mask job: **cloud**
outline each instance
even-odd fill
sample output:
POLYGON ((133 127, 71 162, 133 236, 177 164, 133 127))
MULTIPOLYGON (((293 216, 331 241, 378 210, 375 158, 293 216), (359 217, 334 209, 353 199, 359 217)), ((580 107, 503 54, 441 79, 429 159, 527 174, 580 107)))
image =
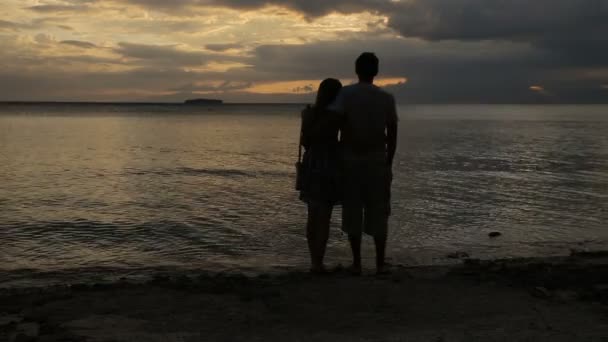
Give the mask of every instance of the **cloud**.
POLYGON ((200 83, 192 83, 188 84, 178 87, 169 89, 170 91, 181 92, 187 92, 191 93, 196 92, 227 92, 246 89, 252 86, 252 82, 225 81, 224 81, 218 84, 200 83))
POLYGON ((13 22, 4 20, 0 20, 0 30, 7 30, 18 31, 21 26, 22 25, 13 22))
POLYGON ((308 84, 308 85, 296 87, 292 89, 292 92, 295 93, 310 93, 314 91, 314 87, 312 84, 308 84))
POLYGON ((608 14, 608 2, 601 0, 538 0, 534 1, 522 0, 501 1, 497 0, 413 0, 396 3, 397 11, 389 14, 389 25, 408 37, 418 37, 430 40, 442 40, 446 39, 469 40, 501 39, 534 41, 554 34, 574 32, 589 32, 596 28, 608 29, 606 21, 608 14))
POLYGON ((34 38, 37 43, 45 45, 52 44, 56 42, 55 38, 52 35, 43 33, 38 33, 34 38))
POLYGON ((221 55, 211 54, 202 51, 188 50, 183 49, 175 45, 155 45, 139 44, 122 42, 113 50, 124 57, 137 59, 167 66, 200 66, 205 65, 212 61, 222 61, 222 62, 243 60, 239 57, 230 57, 221 55))
POLYGON ((39 19, 33 20, 29 23, 22 23, 4 20, 0 20, 0 30, 16 31, 27 30, 32 30, 39 29, 45 27, 47 19, 45 18, 41 18, 39 19))
POLYGON ((62 44, 74 46, 79 48, 86 49, 96 48, 97 46, 94 44, 89 42, 73 40, 66 40, 59 42, 62 44))
POLYGON ((395 12, 388 13, 389 19, 388 25, 406 37, 414 37, 432 41, 450 40, 467 41, 499 40, 521 42, 526 42, 540 48, 551 50, 554 58, 573 65, 608 65, 608 0, 537 0, 533 1, 523 0, 500 1, 496 0, 411 0, 397 3, 395 12))
POLYGON ((344 13, 377 12, 383 9, 387 9, 391 7, 391 0, 336 0, 332 1, 322 0, 285 0, 281 1, 277 0, 176 0, 172 1, 158 0, 119 0, 118 2, 134 4, 149 9, 172 12, 176 12, 191 8, 215 6, 224 7, 240 10, 254 10, 270 6, 276 6, 295 11, 301 13, 307 17, 313 18, 322 16, 333 12, 344 13))
POLYGON ((205 45, 206 49, 214 51, 221 52, 233 49, 239 49, 243 48, 243 44, 233 43, 226 43, 224 44, 209 44, 205 45))
POLYGON ((82 12, 86 12, 90 10, 90 6, 86 5, 61 4, 55 4, 53 5, 49 4, 46 5, 37 5, 28 7, 26 8, 32 11, 42 13, 65 13, 82 12))

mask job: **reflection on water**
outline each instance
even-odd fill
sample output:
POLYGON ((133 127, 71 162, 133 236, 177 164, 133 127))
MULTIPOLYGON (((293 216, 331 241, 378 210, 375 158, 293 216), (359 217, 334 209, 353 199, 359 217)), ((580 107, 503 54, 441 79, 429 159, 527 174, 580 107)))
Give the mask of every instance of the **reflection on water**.
MULTIPOLYGON (((104 267, 135 269, 143 267, 207 268, 242 268, 304 264, 307 260, 304 232, 305 211, 293 189, 293 165, 297 149, 298 106, 224 106, 211 110, 173 106, 146 107, 136 106, 4 106, 0 108, 0 242, 0 270, 31 269, 41 271, 104 267)), ((400 143, 395 170, 390 245, 393 257, 407 263, 437 262, 450 251, 466 251, 480 257, 551 254, 567 252, 569 247, 604 246, 608 238, 608 119, 605 106, 426 106, 401 108, 400 143), (502 238, 491 240, 486 236, 489 231, 502 231, 502 238)), ((349 255, 340 231, 337 211, 329 251, 329 260, 346 261, 349 255)))

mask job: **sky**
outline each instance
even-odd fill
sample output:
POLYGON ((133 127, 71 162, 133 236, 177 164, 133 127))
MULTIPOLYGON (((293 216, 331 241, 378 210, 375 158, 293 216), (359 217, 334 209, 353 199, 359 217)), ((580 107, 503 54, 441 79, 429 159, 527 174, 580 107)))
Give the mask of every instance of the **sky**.
POLYGON ((354 61, 361 52, 373 51, 380 59, 380 73, 377 83, 396 96, 399 103, 608 103, 608 0, 289 0, 285 1, 245 0, 1 0, 0 5, 0 101, 182 101, 189 98, 219 98, 229 102, 311 102, 320 80, 329 77, 339 78, 345 85, 355 82, 354 61))

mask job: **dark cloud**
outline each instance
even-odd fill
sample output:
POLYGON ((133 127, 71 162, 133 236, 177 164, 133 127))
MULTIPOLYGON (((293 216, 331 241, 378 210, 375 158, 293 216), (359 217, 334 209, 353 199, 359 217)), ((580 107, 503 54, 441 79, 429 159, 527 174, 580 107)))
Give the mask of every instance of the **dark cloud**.
POLYGON ((62 44, 69 45, 81 48, 86 49, 96 48, 97 46, 95 44, 88 42, 84 41, 72 40, 65 40, 60 42, 62 44))
POLYGON ((524 44, 501 42, 428 42, 408 39, 378 39, 361 37, 361 39, 319 42, 301 45, 261 45, 254 50, 254 57, 250 62, 256 71, 275 74, 285 80, 333 77, 354 77, 354 60, 363 51, 374 51, 381 59, 380 66, 381 74, 387 77, 405 77, 423 72, 427 74, 439 65, 454 68, 469 66, 473 67, 533 65, 544 61, 546 56, 542 51, 524 44))
POLYGON ((608 0, 537 0, 533 1, 521 0, 500 1, 496 0, 415 0, 399 3, 396 10, 389 14, 389 25, 406 37, 415 37, 433 41, 448 40, 469 41, 492 40, 502 40, 526 42, 540 48, 550 50, 552 59, 568 65, 608 65, 608 0))
MULTIPOLYGON (((27 7, 29 10, 41 13, 59 13, 80 12, 85 12, 90 10, 90 6, 86 5, 70 4, 58 4, 54 5, 39 5, 27 7)), ((87 2, 89 1, 84 1, 87 2)))
POLYGON ((0 30, 9 30, 18 31, 21 27, 21 25, 10 21, 0 20, 0 30))
POLYGON ((608 29, 608 0, 538 0, 534 1, 522 0, 511 0, 507 1, 497 0, 414 0, 396 3, 394 12, 388 13, 390 18, 389 25, 408 37, 418 37, 430 40, 454 39, 459 40, 476 40, 499 39, 537 41, 545 39, 552 35, 565 35, 569 38, 572 34, 591 33, 597 29, 608 29))

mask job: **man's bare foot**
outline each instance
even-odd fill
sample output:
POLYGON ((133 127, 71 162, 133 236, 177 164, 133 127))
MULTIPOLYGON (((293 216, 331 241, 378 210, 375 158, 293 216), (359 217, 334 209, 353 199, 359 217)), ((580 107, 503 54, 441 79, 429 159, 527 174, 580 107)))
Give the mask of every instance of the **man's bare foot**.
POLYGON ((361 276, 362 274, 362 269, 361 265, 356 265, 352 264, 348 269, 349 273, 352 275, 357 276, 361 276))

